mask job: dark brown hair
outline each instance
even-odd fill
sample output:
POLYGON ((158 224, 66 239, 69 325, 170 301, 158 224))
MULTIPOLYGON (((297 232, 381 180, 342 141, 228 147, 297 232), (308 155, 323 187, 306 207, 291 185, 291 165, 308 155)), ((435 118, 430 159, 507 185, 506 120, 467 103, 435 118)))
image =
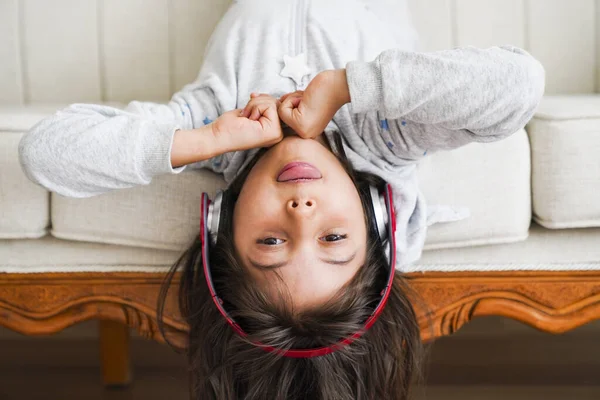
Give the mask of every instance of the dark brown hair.
POLYGON ((232 219, 234 205, 249 172, 264 151, 260 153, 231 184, 225 194, 217 245, 210 249, 211 270, 216 290, 224 301, 225 308, 250 336, 243 338, 235 333, 213 304, 204 277, 201 259, 201 244, 198 237, 170 269, 159 297, 158 318, 161 325, 164 303, 173 275, 178 271, 182 273, 179 290, 180 309, 190 328, 187 352, 191 377, 191 391, 193 400, 251 400, 294 400, 298 399, 325 400, 408 399, 412 383, 421 376, 422 347, 418 323, 408 295, 410 289, 402 276, 397 273, 387 304, 378 320, 361 338, 329 355, 311 358, 295 359, 264 351, 251 342, 258 342, 281 349, 329 346, 359 330, 373 311, 386 280, 387 258, 376 230, 368 185, 382 189, 386 182, 374 175, 353 170, 344 153, 340 136, 335 134, 335 152, 357 187, 362 203, 369 232, 366 262, 352 279, 329 302, 312 309, 294 313, 284 292, 281 301, 273 301, 252 278, 239 261, 232 239, 232 219))

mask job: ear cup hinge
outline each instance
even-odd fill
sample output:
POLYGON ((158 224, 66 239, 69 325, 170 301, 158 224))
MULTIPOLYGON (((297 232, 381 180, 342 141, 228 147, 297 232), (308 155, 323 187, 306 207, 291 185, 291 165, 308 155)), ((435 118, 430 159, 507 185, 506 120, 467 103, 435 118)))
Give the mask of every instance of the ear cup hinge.
POLYGON ((211 242, 214 246, 216 244, 218 235, 221 216, 223 193, 223 191, 218 190, 214 201, 209 201, 207 221, 211 242))
POLYGON ((386 204, 384 196, 377 190, 377 188, 371 185, 370 188, 370 192, 373 209, 375 216, 376 224, 378 233, 381 240, 385 241, 387 234, 387 225, 389 222, 388 214, 386 208, 386 204))

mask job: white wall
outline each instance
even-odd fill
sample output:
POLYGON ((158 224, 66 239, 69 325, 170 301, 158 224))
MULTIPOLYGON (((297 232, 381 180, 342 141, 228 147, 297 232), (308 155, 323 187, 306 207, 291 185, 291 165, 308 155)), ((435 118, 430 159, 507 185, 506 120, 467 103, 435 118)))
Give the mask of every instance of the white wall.
MULTIPOLYGON (((166 101, 176 91, 195 78, 200 67, 205 42, 231 0, 0 0, 0 104, 21 104, 55 102, 85 102, 145 100, 166 101)), ((547 71, 547 93, 592 93, 600 89, 600 62, 598 18, 600 10, 600 0, 409 0, 425 51, 472 45, 483 47, 500 44, 512 44, 526 49, 542 61, 547 71)))

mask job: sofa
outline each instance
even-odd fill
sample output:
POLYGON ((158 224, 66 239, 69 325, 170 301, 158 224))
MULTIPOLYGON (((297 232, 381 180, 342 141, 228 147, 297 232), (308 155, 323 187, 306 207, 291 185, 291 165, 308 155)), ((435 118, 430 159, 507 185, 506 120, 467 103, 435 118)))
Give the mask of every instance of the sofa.
MULTIPOLYGON (((23 134, 41 119, 72 102, 91 102, 123 107, 131 100, 167 101, 172 93, 194 79, 202 59, 202 48, 229 1, 117 1, 79 2, 72 0, 40 2, 9 0, 0 4, 0 60, 0 132, 0 325, 27 335, 48 335, 85 320, 99 319, 104 383, 125 384, 130 380, 127 348, 130 327, 149 339, 164 341, 156 320, 156 300, 165 273, 198 233, 200 195, 204 190, 212 194, 225 184, 220 177, 206 171, 189 169, 178 175, 157 177, 151 184, 83 199, 69 198, 50 192, 28 180, 19 166, 18 143, 23 134)), ((560 333, 600 318, 600 96, 596 95, 599 80, 593 0, 576 2, 447 0, 410 0, 410 6, 424 51, 467 45, 483 46, 508 43, 525 48, 544 63, 547 74, 547 94, 530 124, 503 141, 487 144, 471 144, 454 151, 427 156, 418 167, 422 190, 431 206, 442 205, 470 215, 465 220, 431 225, 422 260, 402 270, 420 298, 415 304, 425 341, 449 335, 477 316, 497 315, 513 318, 550 333, 560 333)), ((175 290, 170 291, 165 312, 165 335, 174 345, 185 346, 187 328, 177 310, 175 290)))

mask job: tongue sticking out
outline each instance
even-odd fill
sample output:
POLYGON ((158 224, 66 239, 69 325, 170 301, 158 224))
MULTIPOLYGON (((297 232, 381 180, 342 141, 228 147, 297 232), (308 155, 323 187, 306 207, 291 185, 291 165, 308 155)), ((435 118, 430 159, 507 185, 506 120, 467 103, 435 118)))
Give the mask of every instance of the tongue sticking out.
POLYGON ((301 180, 308 180, 321 179, 322 177, 320 171, 313 166, 307 163, 294 162, 287 165, 282 169, 277 179, 278 182, 283 182, 301 180))

